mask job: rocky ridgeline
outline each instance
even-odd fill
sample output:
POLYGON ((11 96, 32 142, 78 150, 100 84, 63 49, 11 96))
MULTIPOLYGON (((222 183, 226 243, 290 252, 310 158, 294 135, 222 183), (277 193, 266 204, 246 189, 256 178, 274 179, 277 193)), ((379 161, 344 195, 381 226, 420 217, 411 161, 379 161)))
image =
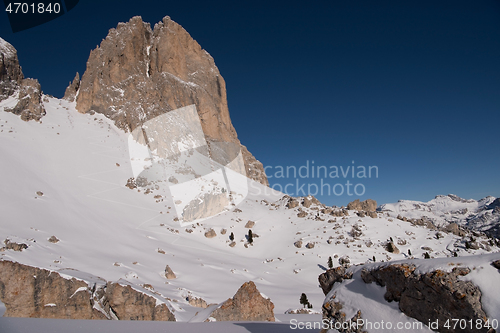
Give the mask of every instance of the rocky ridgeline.
POLYGON ((210 316, 218 321, 269 321, 273 322, 275 321, 273 309, 274 309, 274 305, 271 300, 266 298, 258 291, 254 282, 250 281, 243 284, 236 293, 233 298, 227 300, 214 311, 210 316))
POLYGON ((102 319, 175 321, 175 317, 166 304, 158 304, 155 298, 140 292, 127 285, 103 281, 103 285, 90 287, 87 282, 73 278, 69 279, 61 277, 60 273, 7 261, 0 261, 0 300, 5 304, 6 310, 4 316, 9 317, 49 318, 66 319, 102 319))
POLYGON ((102 113, 114 121, 117 127, 130 132, 147 121, 172 110, 194 104, 200 117, 202 128, 208 143, 211 156, 214 160, 226 163, 227 156, 216 147, 228 143, 239 147, 243 157, 247 176, 265 185, 268 183, 263 167, 238 140, 236 132, 231 122, 228 109, 225 83, 212 57, 177 23, 166 17, 152 28, 138 16, 125 23, 119 23, 116 29, 111 29, 108 35, 95 50, 91 51, 87 64, 87 68, 80 81, 77 76, 67 89, 65 98, 71 101, 76 98, 76 108, 80 113, 95 112, 102 113))
MULTIPOLYGON (((466 321, 486 320, 487 316, 482 307, 480 289, 471 282, 462 280, 459 278, 470 273, 470 269, 465 267, 456 267, 450 272, 439 270, 423 273, 417 273, 415 265, 410 264, 389 264, 387 265, 361 269, 361 279, 366 283, 375 283, 386 288, 385 299, 389 302, 395 301, 399 303, 399 308, 403 313, 424 323, 437 321, 441 323, 438 332, 462 332, 464 330, 442 327, 450 318, 459 318, 466 321)), ((323 306, 323 318, 329 321, 342 323, 348 321, 355 322, 362 317, 362 312, 358 311, 353 318, 346 318, 342 302, 336 300, 335 293, 328 295, 336 283, 341 283, 346 279, 353 279, 353 271, 341 266, 328 270, 318 277, 320 286, 327 297, 323 306)), ((363 332, 362 327, 345 325, 346 329, 340 329, 339 332, 363 332)), ((471 332, 495 332, 486 328, 469 330, 471 332)), ((500 267, 500 262, 496 261, 491 264, 496 267, 500 267)))
POLYGON ((42 99, 42 93, 40 85, 36 79, 24 78, 17 54, 17 50, 10 44, 4 40, 0 38, 0 101, 4 100, 18 92, 18 102, 13 108, 4 108, 5 111, 20 115, 21 119, 26 121, 33 120, 39 121, 46 114, 42 99))
POLYGON ((368 216, 374 218, 378 216, 376 212, 377 204, 375 200, 369 199, 362 202, 358 199, 348 204, 346 208, 339 208, 334 206, 330 207, 323 204, 317 199, 311 195, 304 197, 292 197, 285 194, 275 205, 297 210, 297 216, 301 218, 309 217, 313 217, 314 219, 323 221, 327 215, 334 217, 341 217, 348 216, 349 214, 348 210, 355 210, 357 215, 360 217, 368 216))

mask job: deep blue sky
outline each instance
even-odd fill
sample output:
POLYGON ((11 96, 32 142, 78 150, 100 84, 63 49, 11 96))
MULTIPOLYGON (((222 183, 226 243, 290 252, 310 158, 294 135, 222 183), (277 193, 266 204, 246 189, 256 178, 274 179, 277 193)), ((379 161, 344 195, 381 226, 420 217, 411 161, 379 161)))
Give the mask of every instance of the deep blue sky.
MULTIPOLYGON (((373 198, 380 203, 394 202, 400 199, 429 200, 438 194, 454 193, 462 197, 478 199, 487 195, 500 196, 500 1, 291 1, 275 3, 260 1, 99 1, 81 0, 72 11, 49 23, 15 34, 11 32, 5 13, 0 14, 0 35, 16 47, 25 76, 38 78, 45 93, 61 97, 76 71, 83 73, 90 50, 96 47, 112 28, 136 15, 153 24, 167 15, 180 24, 213 56, 227 84, 229 108, 233 123, 243 144, 274 173, 278 165, 299 167, 308 161, 317 165, 347 167, 353 165, 378 166, 379 177, 370 179, 349 178, 323 179, 330 185, 350 183, 362 183, 367 191, 360 199, 373 198)), ((327 204, 344 205, 357 198, 345 195, 318 196, 327 204)), ((288 189, 294 194, 296 179, 271 179, 271 184, 295 184, 288 189)), ((319 184, 320 179, 299 179, 300 184, 319 184)))

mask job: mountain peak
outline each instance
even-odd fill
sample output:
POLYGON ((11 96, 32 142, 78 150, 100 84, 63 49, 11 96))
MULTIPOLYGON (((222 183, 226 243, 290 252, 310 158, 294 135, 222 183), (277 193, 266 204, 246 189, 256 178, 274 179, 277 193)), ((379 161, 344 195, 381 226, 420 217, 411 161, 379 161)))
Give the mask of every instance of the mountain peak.
MULTIPOLYGON (((184 28, 166 16, 151 29, 151 25, 142 21, 141 16, 135 16, 126 23, 119 23, 115 29, 110 29, 108 35, 90 55, 87 64, 87 68, 82 77, 76 101, 76 109, 82 113, 93 111, 103 114, 114 121, 118 128, 131 132, 142 124, 167 112, 195 104, 211 155, 218 155, 217 149, 212 149, 213 144, 224 143, 235 144, 242 152, 248 177, 267 185, 268 181, 261 163, 256 160, 240 143, 229 116, 225 83, 213 59, 189 34, 184 28)), ((217 160, 224 160, 224 156, 211 156, 217 160)))

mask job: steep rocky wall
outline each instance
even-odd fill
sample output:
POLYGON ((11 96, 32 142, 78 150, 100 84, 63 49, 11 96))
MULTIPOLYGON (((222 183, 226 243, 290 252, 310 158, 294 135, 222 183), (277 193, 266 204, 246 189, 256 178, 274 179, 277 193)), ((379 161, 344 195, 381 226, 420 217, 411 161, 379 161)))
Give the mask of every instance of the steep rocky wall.
POLYGON ((133 289, 129 286, 109 282, 99 286, 94 285, 90 288, 87 282, 73 278, 69 279, 61 277, 58 273, 9 261, 0 261, 0 299, 6 306, 5 317, 53 318, 62 319, 99 319, 175 321, 175 317, 165 304, 156 305, 156 299, 150 296, 133 289))
POLYGON ((105 115, 114 121, 117 126, 126 131, 131 131, 145 122, 169 111, 194 104, 200 117, 202 128, 209 146, 213 143, 226 142, 235 144, 241 148, 248 177, 267 185, 268 181, 261 163, 257 161, 239 141, 229 116, 225 83, 212 57, 178 24, 166 17, 151 29, 150 24, 142 21, 141 17, 133 17, 128 23, 119 23, 116 29, 111 29, 108 35, 97 48, 90 53, 86 70, 82 77, 76 101, 78 111, 84 113, 92 110, 105 115))

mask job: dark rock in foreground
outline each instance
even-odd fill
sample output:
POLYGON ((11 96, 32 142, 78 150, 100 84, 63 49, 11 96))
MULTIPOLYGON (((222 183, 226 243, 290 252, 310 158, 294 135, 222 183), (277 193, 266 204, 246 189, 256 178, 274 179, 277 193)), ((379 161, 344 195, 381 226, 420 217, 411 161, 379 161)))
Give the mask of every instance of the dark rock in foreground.
MULTIPOLYGON (((463 332, 463 330, 443 327, 447 320, 457 318, 466 322, 480 320, 487 318, 481 303, 481 290, 470 281, 464 281, 459 278, 470 273, 470 268, 456 267, 450 273, 438 270, 422 274, 415 273, 415 266, 406 264, 394 264, 370 270, 364 268, 360 274, 365 283, 374 282, 381 286, 385 286, 387 291, 384 296, 386 300, 399 302, 399 308, 403 313, 424 323, 439 321, 439 332, 463 332)), ((468 332, 489 332, 487 328, 478 329, 468 327, 468 332)))

